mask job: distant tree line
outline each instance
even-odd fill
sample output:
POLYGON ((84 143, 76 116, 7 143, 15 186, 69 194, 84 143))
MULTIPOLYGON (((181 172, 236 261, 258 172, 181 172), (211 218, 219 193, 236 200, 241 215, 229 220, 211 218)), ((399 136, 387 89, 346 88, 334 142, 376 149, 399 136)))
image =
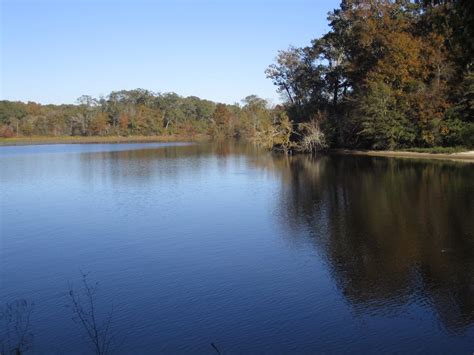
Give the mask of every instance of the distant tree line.
POLYGON ((301 48, 291 47, 278 53, 276 60, 266 71, 267 77, 273 81, 284 98, 286 111, 293 124, 293 140, 300 141, 309 137, 302 130, 311 130, 310 141, 317 147, 331 146, 336 147, 386 149, 410 147, 459 146, 474 147, 474 2, 470 0, 430 0, 423 1, 395 0, 342 0, 339 8, 329 13, 330 31, 321 37, 313 40, 309 46, 301 48))
POLYGON ((249 96, 242 100, 242 104, 229 105, 201 99, 195 96, 183 97, 173 93, 155 93, 142 89, 115 91, 106 96, 97 99, 90 96, 81 96, 75 105, 43 105, 32 102, 25 103, 21 102, 0 101, 0 137, 27 136, 111 136, 184 134, 182 135, 209 134, 215 137, 244 137, 249 138, 256 137, 260 131, 273 127, 277 111, 282 111, 282 108, 268 109, 268 102, 254 95, 249 96))

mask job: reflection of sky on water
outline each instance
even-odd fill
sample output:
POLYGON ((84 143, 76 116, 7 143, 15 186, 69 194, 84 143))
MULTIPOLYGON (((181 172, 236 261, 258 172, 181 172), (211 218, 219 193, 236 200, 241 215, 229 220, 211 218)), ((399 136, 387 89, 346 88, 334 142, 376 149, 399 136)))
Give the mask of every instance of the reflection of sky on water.
POLYGON ((366 157, 283 157, 255 151, 250 145, 133 145, 135 149, 113 145, 114 151, 86 151, 93 148, 72 145, 64 146, 53 154, 11 154, 0 157, 1 207, 0 300, 33 299, 37 305, 35 311, 36 350, 45 352, 77 350, 83 345, 64 305, 67 283, 78 279, 80 269, 92 271, 101 288, 100 306, 104 309, 112 302, 116 304, 119 330, 128 336, 123 352, 208 352, 210 341, 236 352, 268 351, 279 352, 366 352, 389 351, 463 352, 469 350, 474 336, 474 236, 473 213, 474 172, 470 165, 439 162, 422 162, 366 157))

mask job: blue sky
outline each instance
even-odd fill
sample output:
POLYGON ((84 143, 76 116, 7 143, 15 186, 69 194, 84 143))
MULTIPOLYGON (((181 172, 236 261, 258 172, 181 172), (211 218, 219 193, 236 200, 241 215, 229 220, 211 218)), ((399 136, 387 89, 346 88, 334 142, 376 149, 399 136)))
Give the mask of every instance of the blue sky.
POLYGON ((318 1, 314 0, 173 0, 0 0, 2 4, 1 13, 1 99, 31 101, 45 103, 72 103, 83 94, 95 96, 105 95, 113 90, 143 88, 158 92, 173 91, 184 96, 193 95, 220 102, 234 103, 251 93, 278 102, 278 96, 270 80, 265 78, 264 69, 272 63, 277 51, 291 45, 302 46, 328 30, 326 17, 328 11, 338 7, 339 0, 318 1))

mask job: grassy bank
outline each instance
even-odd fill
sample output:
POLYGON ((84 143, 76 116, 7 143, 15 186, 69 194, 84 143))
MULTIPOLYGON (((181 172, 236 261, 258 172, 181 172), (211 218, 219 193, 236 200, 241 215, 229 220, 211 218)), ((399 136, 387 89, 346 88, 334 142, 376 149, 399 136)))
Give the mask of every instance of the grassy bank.
POLYGON ((344 150, 340 149, 334 150, 331 153, 351 155, 359 155, 372 156, 387 157, 404 158, 433 159, 450 160, 474 163, 474 151, 470 151, 460 148, 443 148, 440 150, 422 148, 418 149, 416 149, 393 151, 353 150, 344 150))
POLYGON ((419 148, 414 148, 402 149, 399 151, 408 152, 422 153, 437 154, 451 154, 465 152, 470 150, 464 147, 460 146, 457 147, 441 147, 419 148))
POLYGON ((187 135, 165 135, 161 136, 56 136, 58 137, 50 136, 13 137, 11 138, 0 138, 0 146, 23 145, 48 144, 69 144, 102 143, 129 143, 162 142, 174 142, 179 141, 183 142, 204 141, 209 139, 209 136, 205 135, 195 135, 191 136, 187 135))

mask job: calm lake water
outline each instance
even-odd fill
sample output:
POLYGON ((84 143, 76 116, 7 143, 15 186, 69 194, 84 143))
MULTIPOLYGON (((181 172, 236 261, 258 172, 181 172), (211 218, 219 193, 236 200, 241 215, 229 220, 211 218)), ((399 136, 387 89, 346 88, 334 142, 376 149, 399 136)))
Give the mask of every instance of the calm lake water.
POLYGON ((114 307, 112 326, 120 353, 215 353, 212 342, 224 353, 277 353, 348 352, 355 353, 408 352, 473 354, 474 350, 474 165, 450 162, 391 159, 375 157, 322 156, 318 158, 273 156, 247 146, 188 144, 95 144, 87 145, 50 145, 0 148, 1 209, 0 300, 2 304, 22 299, 35 303, 30 319, 34 353, 88 353, 82 330, 73 320, 67 290, 80 288, 81 272, 90 272, 88 279, 98 283, 97 308, 100 319, 114 307))

